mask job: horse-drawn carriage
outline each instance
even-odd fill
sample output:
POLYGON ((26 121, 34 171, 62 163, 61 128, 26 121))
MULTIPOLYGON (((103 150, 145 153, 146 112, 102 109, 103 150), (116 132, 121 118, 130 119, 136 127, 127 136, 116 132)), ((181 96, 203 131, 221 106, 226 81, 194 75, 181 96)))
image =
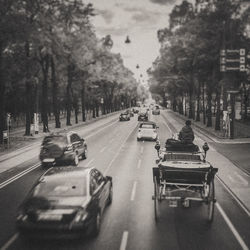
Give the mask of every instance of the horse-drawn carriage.
POLYGON ((165 149, 161 149, 159 142, 156 143, 155 147, 158 153, 159 159, 155 160, 158 166, 153 168, 154 193, 152 197, 154 204, 155 220, 159 219, 159 206, 162 200, 167 201, 170 207, 176 207, 181 206, 186 207, 190 207, 191 203, 196 202, 200 202, 206 205, 208 222, 212 222, 214 213, 214 204, 216 201, 215 196, 214 177, 218 169, 213 167, 210 163, 206 161, 206 153, 209 148, 206 142, 204 145, 202 150, 196 145, 192 144, 188 145, 183 144, 170 138, 166 143, 165 149))

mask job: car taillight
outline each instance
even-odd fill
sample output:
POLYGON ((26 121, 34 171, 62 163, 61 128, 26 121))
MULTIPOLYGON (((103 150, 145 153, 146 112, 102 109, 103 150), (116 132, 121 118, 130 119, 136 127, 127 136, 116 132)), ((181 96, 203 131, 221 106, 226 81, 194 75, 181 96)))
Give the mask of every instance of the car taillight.
POLYGON ((73 151, 73 147, 74 146, 70 145, 66 147, 65 150, 66 151, 73 151))
POLYGON ((83 210, 78 211, 74 219, 74 222, 79 223, 77 222, 83 221, 87 218, 88 214, 85 209, 81 209, 83 210))

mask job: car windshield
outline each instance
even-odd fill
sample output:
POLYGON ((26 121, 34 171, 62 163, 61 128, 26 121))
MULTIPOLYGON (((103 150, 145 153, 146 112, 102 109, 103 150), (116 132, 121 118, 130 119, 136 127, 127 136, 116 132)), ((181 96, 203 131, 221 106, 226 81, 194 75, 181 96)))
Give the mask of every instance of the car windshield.
POLYGON ((35 196, 50 197, 56 197, 54 196, 61 197, 82 196, 86 196, 87 192, 86 177, 70 178, 67 176, 58 178, 50 177, 50 179, 45 181, 41 181, 35 188, 34 193, 35 196))
POLYGON ((154 129, 155 127, 155 125, 153 124, 141 124, 140 128, 147 129, 154 129))
POLYGON ((45 137, 43 141, 43 145, 53 143, 67 143, 67 141, 66 136, 58 135, 54 136, 53 134, 53 136, 49 136, 45 137))

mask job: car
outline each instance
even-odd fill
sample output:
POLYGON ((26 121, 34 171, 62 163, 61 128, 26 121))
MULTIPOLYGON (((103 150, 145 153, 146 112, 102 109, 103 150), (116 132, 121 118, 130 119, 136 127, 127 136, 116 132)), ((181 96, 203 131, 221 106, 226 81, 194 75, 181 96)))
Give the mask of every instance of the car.
POLYGON ((119 121, 129 121, 130 119, 130 115, 126 112, 122 113, 121 113, 119 117, 119 121))
POLYGON ((128 109, 127 111, 126 109, 126 113, 130 115, 130 117, 134 117, 134 115, 133 110, 128 109))
POLYGON ((99 233, 101 225, 101 220, 106 206, 112 204, 113 190, 112 177, 103 175, 97 168, 88 168, 67 166, 69 167, 57 167, 51 168, 44 173, 34 185, 30 192, 17 211, 16 224, 20 236, 24 239, 30 238, 55 239, 71 239, 86 236, 95 236, 99 233))
POLYGON ((138 114, 139 112, 139 107, 134 107, 133 110, 134 114, 138 114))
POLYGON ((153 122, 150 121, 146 122, 142 122, 139 126, 138 132, 137 135, 137 141, 144 140, 150 140, 157 141, 158 139, 158 135, 157 130, 158 126, 153 122))
POLYGON ((160 110, 159 106, 156 105, 153 109, 152 112, 153 115, 160 115, 160 110))
POLYGON ((39 157, 42 165, 44 167, 61 164, 71 164, 77 166, 79 162, 79 158, 83 159, 87 159, 87 145, 85 140, 79 136, 76 132, 69 131, 67 132, 61 132, 54 134, 53 133, 47 136, 45 136, 42 143, 39 157))
POLYGON ((148 116, 147 112, 143 113, 139 113, 138 116, 138 121, 148 121, 148 116))

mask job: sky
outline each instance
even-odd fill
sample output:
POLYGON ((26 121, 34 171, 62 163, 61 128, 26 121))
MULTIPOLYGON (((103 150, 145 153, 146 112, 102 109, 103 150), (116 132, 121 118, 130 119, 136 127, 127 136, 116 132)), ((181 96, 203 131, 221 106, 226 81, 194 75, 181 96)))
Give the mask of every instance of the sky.
POLYGON ((96 31, 97 36, 101 38, 107 35, 111 35, 114 43, 113 47, 111 51, 115 53, 121 53, 125 66, 135 73, 135 77, 146 82, 147 78, 146 70, 151 67, 152 63, 159 54, 159 50, 160 46, 157 39, 157 30, 163 28, 168 27, 168 16, 175 4, 179 4, 182 0, 84 0, 85 3, 90 2, 92 3, 96 11, 96 16, 92 18, 92 22, 96 31), (132 42, 127 45, 125 42, 127 34, 132 42), (138 63, 139 69, 135 68, 138 63), (142 73, 143 77, 139 77, 142 73))

